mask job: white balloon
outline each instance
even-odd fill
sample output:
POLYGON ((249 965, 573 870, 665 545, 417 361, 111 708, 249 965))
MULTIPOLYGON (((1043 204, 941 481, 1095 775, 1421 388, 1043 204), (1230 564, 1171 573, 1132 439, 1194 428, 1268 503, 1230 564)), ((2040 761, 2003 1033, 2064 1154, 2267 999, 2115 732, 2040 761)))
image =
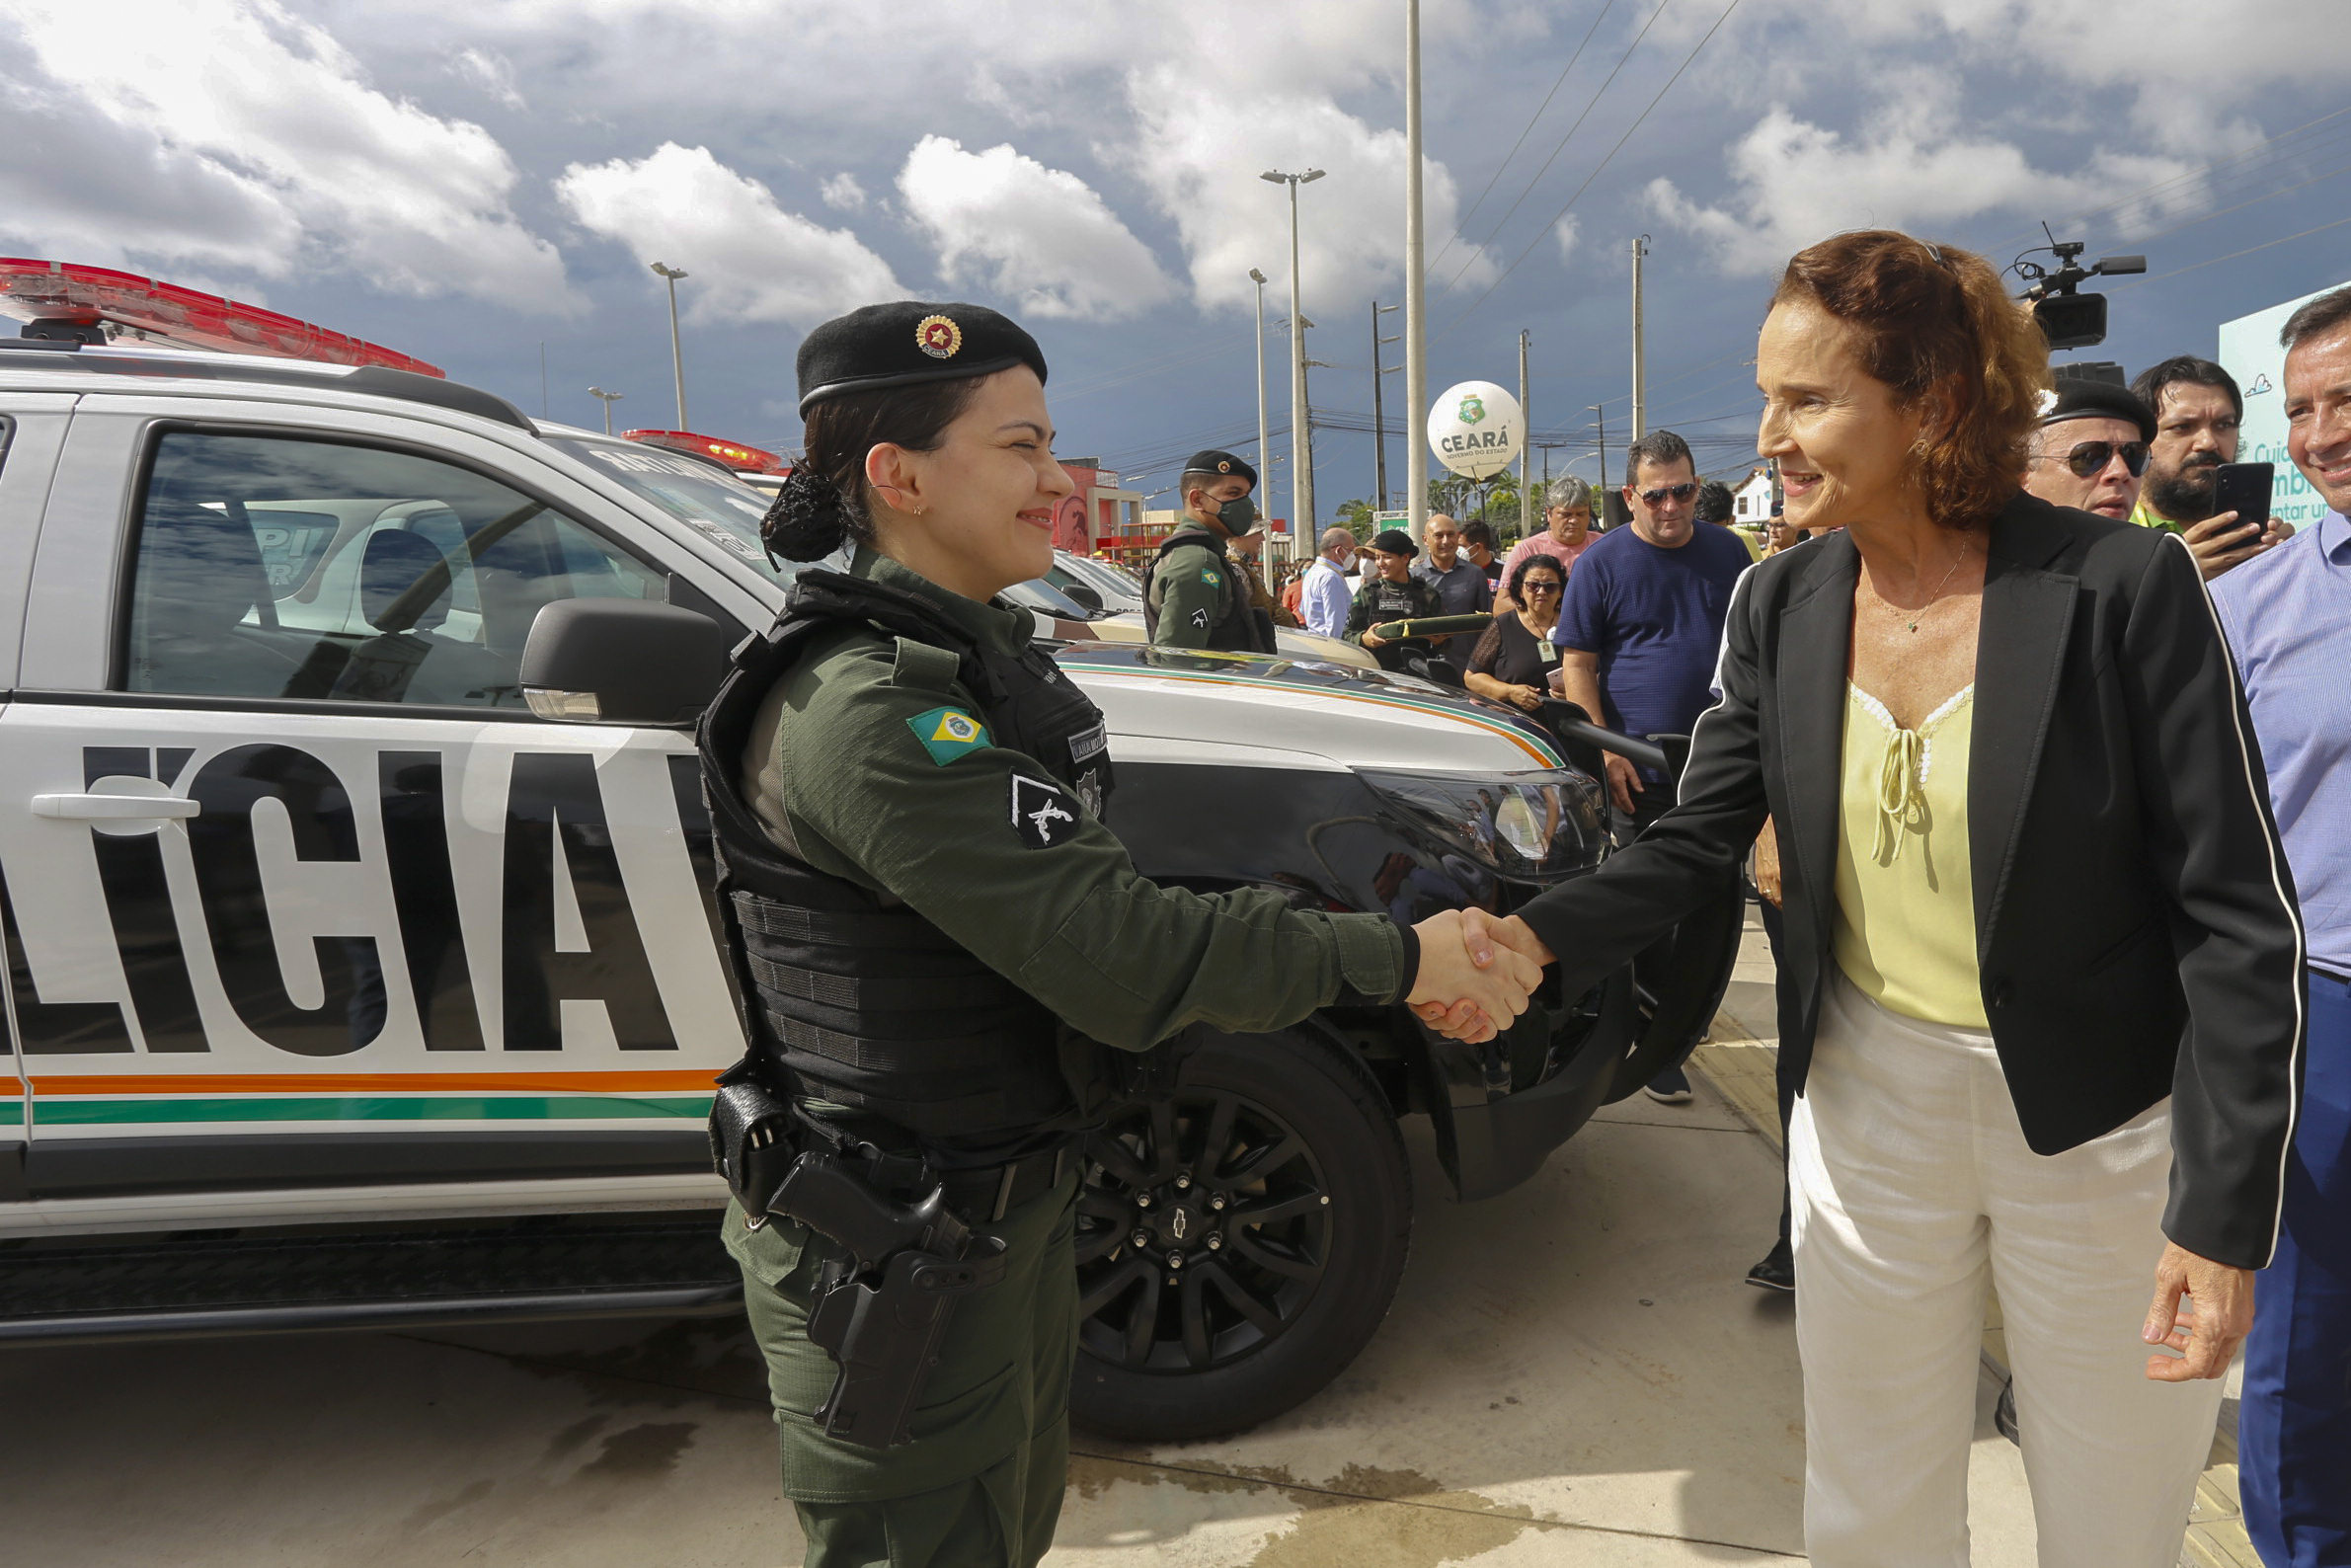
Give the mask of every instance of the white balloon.
POLYGON ((1438 397, 1428 417, 1427 434, 1434 455, 1452 473, 1483 480, 1500 472, 1518 456, 1526 438, 1523 410, 1513 394, 1489 381, 1464 381, 1450 388, 1438 397))

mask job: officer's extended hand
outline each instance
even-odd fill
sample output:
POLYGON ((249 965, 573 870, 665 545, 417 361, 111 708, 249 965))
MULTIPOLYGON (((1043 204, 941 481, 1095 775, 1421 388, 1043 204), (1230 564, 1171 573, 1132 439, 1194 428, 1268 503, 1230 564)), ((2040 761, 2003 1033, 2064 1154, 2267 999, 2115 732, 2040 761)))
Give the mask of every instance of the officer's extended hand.
POLYGON ((1480 920, 1474 945, 1464 911, 1446 911, 1415 926, 1421 946, 1420 966, 1405 999, 1421 1020, 1440 1032, 1474 1044, 1489 1039, 1523 1013, 1541 977, 1541 965, 1489 935, 1482 911, 1467 911, 1480 920))

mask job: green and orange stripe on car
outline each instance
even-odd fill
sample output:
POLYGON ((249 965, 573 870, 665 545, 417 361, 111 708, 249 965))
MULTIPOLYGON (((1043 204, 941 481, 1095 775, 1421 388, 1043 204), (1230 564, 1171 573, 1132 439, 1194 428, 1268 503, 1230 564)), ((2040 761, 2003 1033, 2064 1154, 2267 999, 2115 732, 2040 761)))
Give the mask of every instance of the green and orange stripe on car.
MULTIPOLYGON (((575 1122, 624 1120, 702 1120, 711 1109, 714 1070, 645 1071, 241 1074, 39 1074, 32 1077, 30 1102, 12 1097, 0 1107, 0 1124, 21 1124, 28 1107, 34 1128, 293 1122, 575 1122)), ((1 1093, 22 1094, 20 1080, 0 1080, 1 1093)))

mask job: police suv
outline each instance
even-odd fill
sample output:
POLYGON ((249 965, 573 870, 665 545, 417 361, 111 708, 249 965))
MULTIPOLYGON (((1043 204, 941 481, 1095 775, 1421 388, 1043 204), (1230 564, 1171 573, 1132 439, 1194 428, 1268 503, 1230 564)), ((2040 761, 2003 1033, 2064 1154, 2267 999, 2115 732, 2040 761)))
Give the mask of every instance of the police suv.
MULTIPOLYGON (((766 498, 697 457, 532 421, 498 396, 412 371, 33 339, 0 342, 0 916, 8 1038, 0 1062, 0 1339, 39 1341, 565 1315, 725 1313, 738 1304, 703 1130, 714 1079, 744 1048, 711 918, 709 844, 689 728, 716 668, 648 668, 659 626, 690 610, 734 641, 773 620, 788 585, 757 542, 766 498), (571 620, 561 653, 533 661, 533 626, 571 620), (578 600, 598 600, 605 646, 583 648, 578 600)), ((1125 1108, 1090 1141, 1078 1221, 1084 1308, 1077 1417, 1114 1435, 1167 1439, 1240 1427, 1295 1404, 1340 1372, 1377 1326, 1402 1271, 1413 1204, 1398 1117, 1424 1112, 1457 1195, 1482 1198, 1524 1179, 1594 1112, 1686 1051, 1714 1011, 1737 944, 1738 909, 1724 901, 1589 996, 1549 996, 1502 1040, 1467 1048, 1427 1035, 1402 1008, 1332 1009, 1269 1042, 1210 1037, 1170 1094, 1125 1108)), ((1601 858, 1598 734, 1564 710, 1551 726, 1424 681, 1307 662, 1075 643, 1057 657, 1107 715, 1120 783, 1111 821, 1146 876, 1201 889, 1269 886, 1309 907, 1423 914, 1469 902, 1505 909, 1601 858)))

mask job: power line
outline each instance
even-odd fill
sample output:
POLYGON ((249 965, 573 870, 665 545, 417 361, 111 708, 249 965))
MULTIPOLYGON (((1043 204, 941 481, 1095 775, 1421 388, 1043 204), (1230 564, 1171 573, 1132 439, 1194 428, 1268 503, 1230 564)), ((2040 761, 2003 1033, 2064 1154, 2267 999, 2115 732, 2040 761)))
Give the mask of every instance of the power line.
POLYGON ((2147 275, 2127 283, 2114 286, 2107 292, 2116 293, 2158 279, 2175 276, 2342 226, 2351 222, 2351 217, 2346 217, 2306 230, 2184 267, 2147 275))
MULTIPOLYGON (((1541 166, 1528 181, 1504 216, 1477 248, 1479 253, 1497 237, 1595 108, 1672 0, 1661 1, 1614 66, 1541 166)), ((1456 284, 1476 259, 1474 255, 1466 259, 1461 267, 1447 282, 1448 289, 1456 284)))
POLYGON ((1544 225, 1511 265, 1488 285, 1487 289, 1437 336, 1442 339, 1455 329, 1487 299, 1504 279, 1521 265, 1539 243, 1572 208, 1575 202, 1608 165, 1738 7, 1742 0, 1729 0, 1722 13, 1652 100, 1552 220, 1544 225))
POLYGON ((1436 256, 1430 259, 1428 267, 1431 271, 1460 235, 1460 230, 1474 215, 1520 149, 1579 60, 1599 27, 1612 7, 1614 0, 1604 0, 1602 7, 1584 38, 1506 156, 1497 166, 1487 185, 1469 208, 1457 219, 1453 230, 1436 256))

